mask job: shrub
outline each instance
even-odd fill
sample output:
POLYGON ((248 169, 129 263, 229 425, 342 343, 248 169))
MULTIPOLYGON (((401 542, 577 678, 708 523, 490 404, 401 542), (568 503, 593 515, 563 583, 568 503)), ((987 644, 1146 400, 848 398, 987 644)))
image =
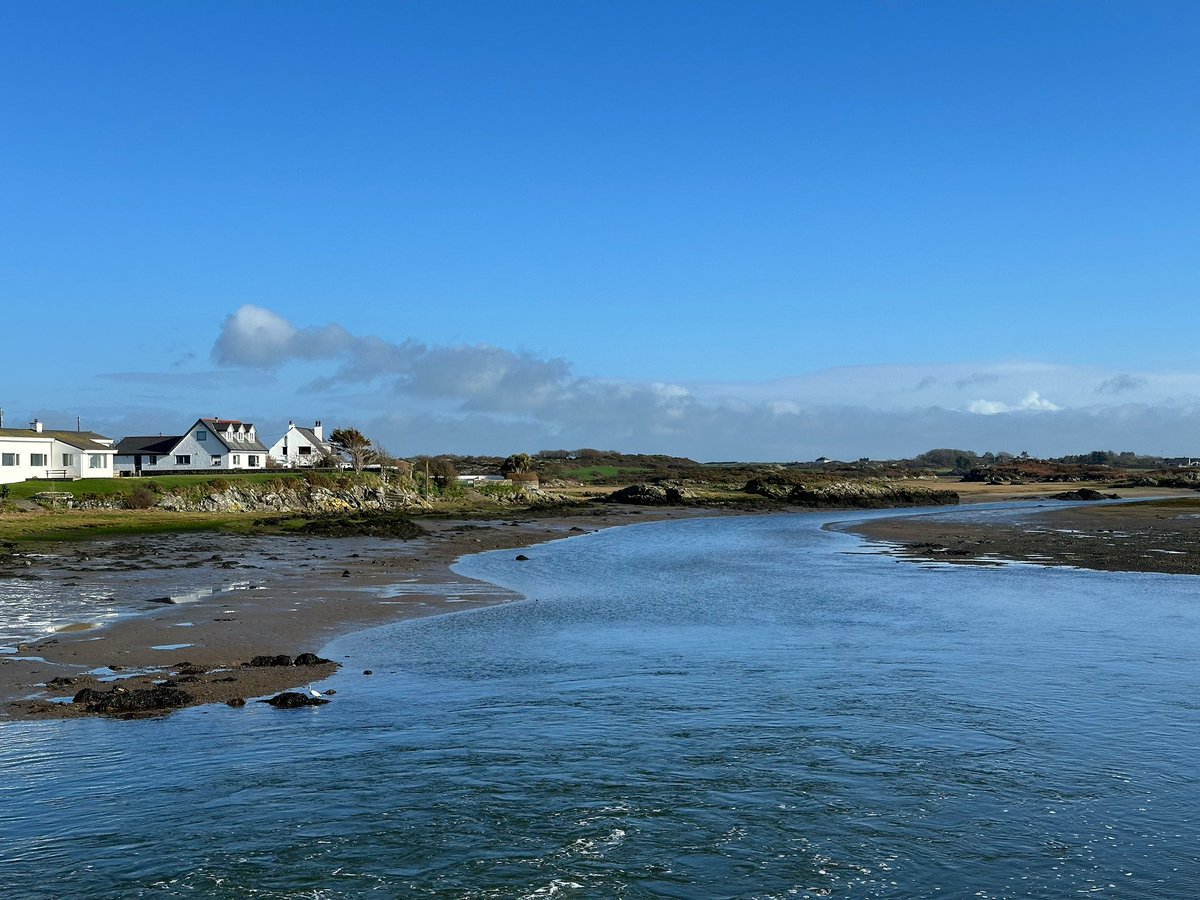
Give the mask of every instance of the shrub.
POLYGON ((148 485, 138 485, 124 498, 125 506, 130 509, 148 509, 154 507, 156 500, 155 494, 148 485))

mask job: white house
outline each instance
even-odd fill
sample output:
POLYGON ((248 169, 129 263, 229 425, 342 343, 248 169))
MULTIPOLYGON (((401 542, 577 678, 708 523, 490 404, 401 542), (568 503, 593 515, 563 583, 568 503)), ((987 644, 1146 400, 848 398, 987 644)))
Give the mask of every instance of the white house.
POLYGON ((0 428, 0 483, 13 483, 33 479, 73 479, 98 477, 105 478, 114 477, 114 440, 89 431, 46 430, 40 421, 36 420, 26 429, 0 428))
POLYGON ((322 422, 318 420, 311 429, 296 426, 294 422, 290 420, 286 433, 270 447, 269 456, 277 463, 292 468, 317 465, 325 458, 331 455, 337 455, 334 447, 325 438, 322 422))
POLYGON ((214 418, 200 418, 184 434, 177 436, 136 436, 123 438, 116 446, 116 469, 121 474, 163 474, 262 469, 266 467, 267 449, 258 439, 252 423, 214 418))

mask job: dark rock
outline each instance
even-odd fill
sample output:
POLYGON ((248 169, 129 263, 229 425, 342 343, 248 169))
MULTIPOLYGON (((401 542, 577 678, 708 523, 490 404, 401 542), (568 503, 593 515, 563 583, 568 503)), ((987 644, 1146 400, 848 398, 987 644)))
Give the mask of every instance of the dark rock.
POLYGON ((348 570, 344 570, 342 573, 342 577, 346 578, 351 577, 351 572, 348 570))
POLYGON ((281 709, 287 709, 326 704, 332 701, 319 697, 314 697, 298 692, 288 691, 260 701, 281 709))
POLYGON ((373 670, 368 669, 363 671, 363 675, 364 675, 368 676, 373 674, 373 670))
POLYGON ((159 685, 148 689, 128 690, 119 687, 104 693, 90 689, 85 689, 76 694, 73 702, 85 705, 88 711, 104 714, 154 713, 180 708, 189 704, 192 700, 191 694, 178 688, 159 685))
POLYGON ((244 664, 248 667, 279 667, 290 666, 294 663, 291 657, 284 655, 277 655, 273 656, 265 655, 260 655, 252 658, 251 662, 244 664))
POLYGON ((243 698, 233 698, 225 702, 229 706, 235 708, 240 708, 246 706, 246 700, 243 698))
POLYGON ((692 495, 676 487, 645 484, 636 484, 614 492, 605 498, 608 502, 650 506, 663 505, 679 505, 689 503, 694 499, 692 495))
POLYGON ((294 665, 299 666, 321 665, 332 661, 318 656, 312 653, 302 653, 295 658, 294 665))
POLYGON ((515 558, 516 561, 528 561, 529 557, 523 554, 518 554, 515 558))
POLYGON ((1118 494, 1104 494, 1098 491, 1087 488, 1081 488, 1073 491, 1067 491, 1052 495, 1052 499, 1067 501, 1096 501, 1108 499, 1120 499, 1118 494))
POLYGON ((61 676, 49 680, 46 684, 48 688, 59 688, 74 686, 78 680, 74 677, 68 676, 61 676))
POLYGON ((74 695, 72 702, 80 704, 87 704, 105 696, 102 692, 93 688, 84 688, 74 695))

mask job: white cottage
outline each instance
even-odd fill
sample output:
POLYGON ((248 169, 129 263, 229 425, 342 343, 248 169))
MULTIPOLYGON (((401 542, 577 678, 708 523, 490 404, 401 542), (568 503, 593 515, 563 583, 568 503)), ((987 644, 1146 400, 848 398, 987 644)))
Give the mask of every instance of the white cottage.
POLYGON ((116 468, 122 474, 163 474, 262 469, 266 467, 267 449, 258 439, 252 423, 214 418, 200 418, 184 434, 177 436, 139 436, 123 438, 116 448, 116 468))
POLYGON ((275 462, 290 468, 313 466, 330 456, 336 456, 336 450, 325 438, 322 422, 318 420, 311 429, 296 426, 293 421, 289 421, 287 432, 273 444, 269 451, 269 455, 275 462))
POLYGON ((93 432, 47 429, 36 419, 27 429, 0 428, 0 483, 13 483, 33 479, 51 479, 108 478, 114 476, 114 458, 116 453, 113 440, 93 432))

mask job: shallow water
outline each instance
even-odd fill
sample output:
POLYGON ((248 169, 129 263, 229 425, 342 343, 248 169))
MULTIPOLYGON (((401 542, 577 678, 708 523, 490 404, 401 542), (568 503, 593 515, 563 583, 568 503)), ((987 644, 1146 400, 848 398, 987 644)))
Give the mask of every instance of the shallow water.
POLYGON ((1198 578, 1013 567, 922 566, 864 553, 856 538, 822 530, 816 514, 661 523, 607 531, 526 550, 527 563, 508 550, 464 560, 458 571, 523 591, 529 602, 394 625, 341 639, 324 652, 353 662, 327 685, 338 692, 330 706, 287 713, 264 707, 197 709, 159 721, 7 724, 0 730, 0 877, 8 896, 404 897, 631 897, 1192 896, 1200 892, 1200 767, 1195 754, 1200 719, 1198 578))

